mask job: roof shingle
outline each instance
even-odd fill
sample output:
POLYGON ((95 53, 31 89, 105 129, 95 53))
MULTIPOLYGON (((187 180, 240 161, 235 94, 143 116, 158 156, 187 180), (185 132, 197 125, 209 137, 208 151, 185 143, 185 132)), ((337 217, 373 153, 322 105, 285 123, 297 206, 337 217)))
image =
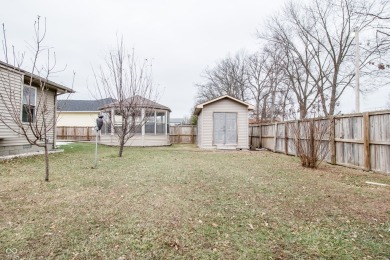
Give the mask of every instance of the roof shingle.
POLYGON ((109 98, 105 98, 107 99, 93 100, 58 100, 57 104, 57 108, 59 111, 80 112, 95 112, 99 111, 99 108, 103 106, 111 103, 115 101, 115 99, 109 98))

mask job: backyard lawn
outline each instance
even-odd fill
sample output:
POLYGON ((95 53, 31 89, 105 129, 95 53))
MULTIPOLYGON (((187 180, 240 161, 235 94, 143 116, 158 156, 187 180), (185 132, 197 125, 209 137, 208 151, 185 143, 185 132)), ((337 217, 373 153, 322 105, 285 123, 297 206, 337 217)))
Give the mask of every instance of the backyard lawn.
POLYGON ((264 151, 204 151, 188 145, 179 145, 157 148, 125 148, 123 158, 117 158, 117 148, 100 147, 98 169, 92 169, 94 154, 94 144, 71 144, 64 147, 65 153, 50 155, 51 181, 44 183, 44 159, 39 156, 14 160, 0 163, 0 259, 22 258, 27 259, 153 259, 282 259, 301 258, 390 259, 390 187, 369 185, 366 181, 390 184, 390 176, 376 174, 325 164, 318 170, 302 169, 297 158, 264 151))

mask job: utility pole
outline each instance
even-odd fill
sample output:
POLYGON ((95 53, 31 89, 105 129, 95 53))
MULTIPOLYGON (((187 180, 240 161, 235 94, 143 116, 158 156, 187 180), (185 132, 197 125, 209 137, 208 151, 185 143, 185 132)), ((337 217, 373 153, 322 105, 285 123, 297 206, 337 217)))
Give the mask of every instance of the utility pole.
POLYGON ((356 82, 355 91, 355 113, 360 113, 360 66, 359 39, 359 32, 357 26, 355 29, 355 45, 356 49, 355 56, 355 78, 356 82))

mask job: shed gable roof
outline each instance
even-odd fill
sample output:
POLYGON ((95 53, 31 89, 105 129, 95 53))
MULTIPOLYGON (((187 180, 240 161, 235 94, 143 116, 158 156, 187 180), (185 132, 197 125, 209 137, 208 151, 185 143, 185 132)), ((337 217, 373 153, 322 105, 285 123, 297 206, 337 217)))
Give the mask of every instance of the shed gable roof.
POLYGON ((194 112, 195 115, 199 115, 202 110, 204 107, 205 106, 215 102, 217 102, 223 99, 229 99, 242 105, 247 107, 249 111, 250 110, 254 110, 254 107, 251 105, 245 102, 235 98, 228 95, 224 95, 206 102, 201 104, 197 105, 194 112))

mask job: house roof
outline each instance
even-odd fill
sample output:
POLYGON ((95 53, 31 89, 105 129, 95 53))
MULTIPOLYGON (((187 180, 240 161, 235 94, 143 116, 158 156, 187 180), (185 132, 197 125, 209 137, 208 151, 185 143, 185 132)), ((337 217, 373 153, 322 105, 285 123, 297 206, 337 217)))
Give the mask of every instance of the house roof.
MULTIPOLYGON (((168 107, 160 104, 156 102, 140 96, 139 95, 135 95, 135 96, 129 98, 124 101, 125 102, 126 102, 130 105, 135 104, 140 107, 144 108, 157 109, 167 110, 167 111, 171 112, 171 109, 168 107)), ((100 107, 99 109, 102 110, 117 107, 119 106, 119 102, 117 101, 111 103, 100 107)))
POLYGON ((107 99, 93 100, 58 100, 57 103, 57 108, 59 111, 66 112, 98 112, 100 107, 111 103, 115 101, 115 99, 109 98, 105 98, 107 99))
POLYGON ((32 77, 32 82, 34 83, 38 83, 42 81, 46 82, 46 85, 50 88, 55 89, 62 94, 65 93, 75 93, 75 91, 69 88, 62 85, 46 79, 46 78, 41 77, 19 68, 11 65, 7 63, 0 61, 0 67, 4 67, 9 70, 11 70, 14 72, 24 75, 25 79, 26 80, 30 80, 32 77))
POLYGON ((201 104, 197 105, 194 112, 195 115, 199 115, 201 111, 204 107, 205 106, 223 99, 229 99, 243 105, 248 107, 248 110, 254 110, 254 106, 240 100, 235 98, 228 95, 224 95, 206 102, 201 104))

